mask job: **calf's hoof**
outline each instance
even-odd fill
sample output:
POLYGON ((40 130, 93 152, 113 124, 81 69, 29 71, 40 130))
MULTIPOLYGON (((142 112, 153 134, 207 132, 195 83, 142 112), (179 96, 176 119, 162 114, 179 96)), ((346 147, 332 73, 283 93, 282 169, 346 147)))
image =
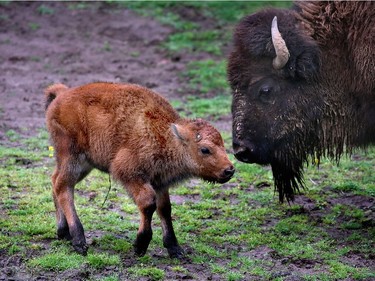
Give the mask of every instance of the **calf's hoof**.
POLYGON ((169 258, 173 258, 182 259, 185 255, 185 254, 183 250, 180 246, 175 246, 173 247, 167 248, 169 256, 171 257, 169 258))
POLYGON ((145 255, 147 250, 147 247, 143 247, 135 244, 134 247, 134 251, 136 256, 141 257, 145 255))
POLYGON ((134 249, 136 255, 141 257, 145 255, 148 248, 150 242, 152 238, 152 231, 142 231, 144 232, 139 232, 137 235, 137 237, 133 245, 134 249))
POLYGON ((88 247, 86 243, 73 243, 73 247, 76 252, 84 256, 86 256, 87 255, 88 247))

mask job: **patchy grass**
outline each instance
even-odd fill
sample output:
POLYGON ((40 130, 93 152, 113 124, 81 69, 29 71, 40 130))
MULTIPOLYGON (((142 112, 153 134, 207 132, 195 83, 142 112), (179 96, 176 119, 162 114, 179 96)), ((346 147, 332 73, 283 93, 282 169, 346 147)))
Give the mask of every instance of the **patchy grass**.
POLYGON ((226 78, 226 61, 224 60, 217 61, 212 59, 207 60, 195 61, 190 62, 187 66, 187 70, 183 75, 188 78, 190 87, 199 91, 205 94, 210 92, 216 95, 221 95, 229 93, 228 88, 228 84, 226 78))
POLYGON ((252 1, 254 2, 246 1, 237 2, 229 1, 214 1, 210 2, 209 1, 205 2, 192 2, 188 4, 198 10, 206 16, 210 18, 214 18, 219 24, 225 25, 229 23, 236 23, 244 16, 265 7, 271 7, 288 8, 292 5, 292 1, 252 1))
POLYGON ((175 33, 169 37, 169 39, 163 46, 167 49, 172 52, 182 52, 186 51, 193 52, 205 52, 216 55, 220 55, 222 43, 219 43, 219 39, 220 33, 217 31, 202 31, 198 32, 192 31, 185 31, 183 32, 175 33), (212 42, 217 42, 216 45, 212 42))
POLYGON ((193 53, 204 52, 221 57, 222 53, 223 42, 228 42, 233 24, 245 15, 250 13, 265 6, 291 7, 291 1, 277 2, 233 2, 228 1, 212 2, 160 2, 156 1, 154 2, 120 2, 121 5, 134 10, 144 16, 152 17, 157 19, 162 23, 171 26, 176 30, 162 46, 172 53, 181 53, 187 51, 193 53), (205 19, 208 26, 202 26, 189 19, 189 14, 196 14, 205 19), (220 27, 217 30, 212 27, 220 27))
POLYGON ((120 259, 118 255, 111 255, 107 253, 95 253, 89 252, 86 258, 76 253, 71 253, 66 246, 60 245, 60 247, 57 247, 49 253, 46 254, 39 257, 34 258, 29 261, 29 266, 34 266, 40 269, 56 271, 62 271, 70 269, 77 269, 85 264, 94 269, 101 269, 110 266, 116 266, 120 265, 120 259))
POLYGON ((216 119, 224 115, 230 114, 230 107, 231 103, 226 96, 219 96, 212 98, 200 98, 195 96, 187 97, 187 102, 186 107, 187 111, 187 115, 192 118, 204 117, 207 118, 216 119))
POLYGON ((37 10, 39 14, 43 16, 44 15, 53 15, 55 13, 54 9, 46 5, 43 5, 39 6, 37 10))
POLYGON ((69 253, 67 249, 60 247, 54 252, 48 253, 39 257, 34 258, 29 261, 29 265, 32 267, 37 267, 40 269, 55 271, 63 271, 69 269, 75 269, 80 267, 84 263, 85 259, 84 257, 75 253, 69 253))
POLYGON ((132 277, 137 278, 135 279, 142 277, 147 277, 149 281, 150 280, 163 280, 165 276, 165 274, 163 270, 156 267, 145 267, 142 265, 138 266, 136 266, 130 269, 129 272, 130 273, 132 277))
MULTIPOLYGON (((0 250, 3 256, 29 256, 26 270, 61 272, 72 270, 89 270, 94 277, 99 270, 114 268, 129 281, 144 278, 152 280, 167 280, 166 265, 172 262, 173 268, 167 269, 195 279, 200 278, 191 273, 191 268, 204 264, 210 273, 225 280, 242 280, 246 278, 271 279, 283 273, 283 268, 289 264, 310 266, 312 273, 299 275, 308 280, 335 280, 349 277, 355 280, 363 280, 374 276, 374 272, 364 264, 350 265, 350 258, 353 253, 369 260, 375 254, 372 246, 374 231, 373 221, 367 209, 356 202, 360 198, 371 198, 375 184, 367 179, 372 176, 371 168, 375 163, 375 150, 371 149, 365 154, 355 155, 362 160, 343 159, 339 168, 328 162, 322 164, 319 169, 309 167, 307 171, 308 187, 300 204, 280 205, 273 191, 271 173, 267 167, 235 163, 237 170, 236 176, 226 185, 214 185, 198 181, 188 182, 171 190, 172 195, 184 198, 183 203, 173 203, 174 224, 178 238, 183 248, 188 249, 189 264, 167 258, 166 250, 162 246, 160 219, 154 218, 154 236, 146 256, 137 260, 133 258, 132 245, 138 226, 138 215, 136 207, 119 185, 113 183, 107 200, 102 208, 109 184, 107 175, 95 172, 77 186, 76 205, 91 244, 88 256, 84 257, 74 253, 69 243, 55 240, 55 219, 49 177, 53 169, 53 159, 39 156, 42 152, 33 145, 25 149, 0 147, 0 213, 0 250), (38 165, 26 165, 16 159, 27 157, 29 159, 38 159, 38 165), (361 171, 352 171, 354 166, 361 167, 361 171), (282 260, 285 265, 277 264, 277 260, 282 260), (131 264, 122 268, 123 262, 131 264), (305 203, 314 204, 310 209, 305 203)), ((108 280, 119 277, 111 275, 108 280)))

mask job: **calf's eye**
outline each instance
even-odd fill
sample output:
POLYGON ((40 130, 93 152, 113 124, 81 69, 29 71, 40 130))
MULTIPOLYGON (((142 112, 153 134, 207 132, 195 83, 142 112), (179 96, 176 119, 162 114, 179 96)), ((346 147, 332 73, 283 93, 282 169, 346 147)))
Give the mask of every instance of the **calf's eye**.
POLYGON ((206 155, 211 153, 209 149, 205 147, 202 147, 201 150, 202 154, 206 154, 206 155))

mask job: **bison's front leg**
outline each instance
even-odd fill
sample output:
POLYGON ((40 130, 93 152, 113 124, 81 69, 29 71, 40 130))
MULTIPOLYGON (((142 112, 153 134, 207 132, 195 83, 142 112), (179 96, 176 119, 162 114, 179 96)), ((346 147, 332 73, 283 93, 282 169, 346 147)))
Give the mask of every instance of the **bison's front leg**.
POLYGON ((178 244, 177 239, 175 235, 172 223, 171 212, 171 205, 170 200, 169 193, 168 189, 164 188, 166 189, 158 190, 157 195, 157 212, 161 220, 163 232, 163 241, 164 247, 166 247, 171 258, 182 258, 184 254, 182 248, 178 244))
POLYGON ((134 248, 136 255, 140 256, 144 256, 146 252, 150 242, 152 238, 152 232, 151 223, 153 214, 156 209, 156 195, 154 190, 150 184, 138 183, 126 183, 125 186, 132 196, 134 200, 137 205, 140 212, 140 223, 139 228, 136 239, 134 244, 134 248))

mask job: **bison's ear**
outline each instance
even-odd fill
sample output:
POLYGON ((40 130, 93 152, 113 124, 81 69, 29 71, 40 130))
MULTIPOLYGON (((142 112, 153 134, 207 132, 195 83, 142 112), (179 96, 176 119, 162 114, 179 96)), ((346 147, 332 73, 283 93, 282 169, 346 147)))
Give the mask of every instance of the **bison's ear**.
POLYGON ((171 127, 172 132, 176 138, 185 143, 188 141, 189 137, 189 133, 188 129, 181 125, 176 124, 172 124, 171 127))

